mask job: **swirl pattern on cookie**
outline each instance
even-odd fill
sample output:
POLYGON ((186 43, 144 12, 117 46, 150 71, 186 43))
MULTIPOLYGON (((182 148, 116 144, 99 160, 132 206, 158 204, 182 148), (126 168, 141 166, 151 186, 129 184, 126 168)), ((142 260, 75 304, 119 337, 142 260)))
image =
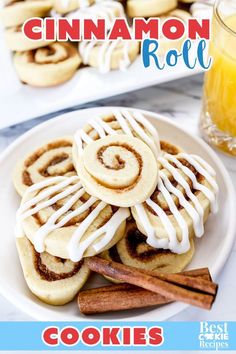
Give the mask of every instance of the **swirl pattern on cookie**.
POLYGON ((95 255, 115 244, 123 235, 126 221, 130 214, 129 209, 125 208, 115 208, 101 201, 94 197, 89 196, 86 192, 77 176, 67 177, 58 177, 48 179, 33 185, 28 189, 23 197, 21 205, 17 213, 17 219, 16 236, 21 238, 24 233, 34 245, 37 252, 47 252, 58 257, 69 259, 76 262, 87 256, 95 255))
POLYGON ((45 252, 41 253, 37 253, 31 243, 26 237, 16 239, 17 247, 21 264, 26 281, 31 291, 39 298, 46 303, 54 305, 64 305, 73 299, 89 277, 90 272, 83 260, 75 263, 70 261, 53 256, 45 252))
POLYGON ((126 135, 117 134, 109 136, 93 141, 86 146, 77 161, 75 159, 76 169, 78 174, 85 189, 92 195, 110 204, 121 207, 128 207, 144 201, 154 191, 158 177, 158 167, 156 159, 152 151, 142 140, 126 135))
POLYGON ((191 246, 189 251, 180 255, 167 250, 152 247, 147 244, 147 237, 139 231, 133 219, 127 223, 125 235, 118 243, 108 250, 104 251, 101 255, 103 258, 127 265, 139 268, 154 271, 152 270, 169 273, 174 273, 182 271, 190 262, 194 253, 194 243, 193 239, 190 240, 191 246))
POLYGON ((82 41, 79 45, 79 52, 82 58, 83 64, 98 68, 101 73, 106 73, 112 70, 118 69, 123 71, 129 67, 139 54, 139 42, 135 41, 123 41, 119 39, 115 41, 107 41, 100 42, 96 40, 88 41, 82 41))
POLYGON ((51 141, 36 149, 27 156, 17 164, 14 172, 13 181, 16 189, 18 193, 22 196, 27 189, 34 184, 49 178, 59 176, 69 176, 77 174, 73 165, 72 156, 72 138, 68 137, 63 137, 51 141))
POLYGON ((179 254, 187 252, 190 247, 190 239, 194 234, 198 237, 202 237, 204 230, 204 224, 211 210, 214 214, 217 210, 217 201, 218 187, 215 178, 215 172, 203 159, 198 156, 181 153, 176 156, 167 154, 159 158, 158 160, 162 167, 159 173, 159 180, 155 192, 142 204, 136 205, 131 209, 139 230, 147 236, 147 243, 153 247, 167 249, 179 254))
POLYGON ((28 51, 15 53, 13 61, 17 72, 21 81, 33 86, 42 87, 54 86, 63 83, 72 77, 81 63, 81 59, 76 49, 72 44, 64 42, 56 42, 46 46, 46 47, 28 51), (59 71, 61 75, 57 75, 59 71))

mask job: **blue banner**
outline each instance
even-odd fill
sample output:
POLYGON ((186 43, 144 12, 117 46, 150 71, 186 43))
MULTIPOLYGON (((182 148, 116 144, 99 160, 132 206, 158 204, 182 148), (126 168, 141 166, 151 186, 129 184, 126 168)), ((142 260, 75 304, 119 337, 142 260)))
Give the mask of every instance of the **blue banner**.
POLYGON ((231 350, 236 351, 236 322, 128 322, 124 324, 120 322, 29 322, 0 322, 0 350, 57 350, 76 351, 85 350, 102 351, 129 350, 156 351, 161 350, 172 351, 179 350, 212 351, 223 350, 227 351, 231 350))

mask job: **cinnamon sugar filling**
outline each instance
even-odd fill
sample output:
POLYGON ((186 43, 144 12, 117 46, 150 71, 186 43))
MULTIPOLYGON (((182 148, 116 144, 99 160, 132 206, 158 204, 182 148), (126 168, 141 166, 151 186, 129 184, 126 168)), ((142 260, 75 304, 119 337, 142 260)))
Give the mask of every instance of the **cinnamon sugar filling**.
MULTIPOLYGON (((160 197, 161 196, 161 192, 160 192, 157 187, 156 189, 150 198, 153 202, 154 202, 164 210, 168 216, 173 215, 167 204, 163 201, 163 204, 160 197)), ((184 159, 178 159, 181 163, 192 171, 196 177, 197 181, 201 184, 205 179, 189 162, 184 159)), ((179 210, 183 209, 182 204, 181 206, 177 197, 171 193, 170 193, 175 203, 179 210)), ((201 192, 199 191, 194 189, 191 181, 188 181, 192 193, 196 196, 201 192)), ((157 215, 153 209, 146 203, 144 203, 145 208, 151 213, 156 216, 157 215)), ((172 175, 169 179, 174 187, 178 187, 178 183, 176 180, 175 181, 173 176, 172 175)), ((183 194, 186 200, 189 201, 189 199, 184 190, 183 194)), ((175 163, 170 162, 170 164, 176 168, 178 167, 174 164, 175 163)))
MULTIPOLYGON (((49 269, 46 264, 43 263, 40 253, 36 252, 33 246, 32 247, 34 254, 34 263, 36 270, 42 279, 50 282, 60 280, 67 279, 72 277, 79 272, 83 264, 83 260, 79 262, 74 263, 73 265, 73 269, 69 272, 67 272, 57 273, 49 269)), ((54 261, 60 263, 64 263, 68 262, 68 260, 53 256, 52 256, 54 261)))
MULTIPOLYGON (((28 173, 28 168, 34 164, 42 155, 51 150, 55 150, 62 147, 72 147, 72 143, 68 141, 64 140, 62 140, 54 143, 50 143, 48 144, 43 148, 37 150, 37 151, 27 158, 24 164, 25 168, 22 173, 22 181, 24 185, 29 186, 33 185, 33 182, 29 172, 28 173)), ((69 155, 65 153, 62 153, 57 155, 53 158, 44 166, 39 170, 39 173, 44 177, 48 177, 53 175, 48 173, 48 168, 56 165, 64 161, 69 158, 69 155)), ((73 172, 74 171, 74 167, 72 163, 67 167, 66 171, 61 173, 61 175, 63 175, 69 172, 73 172)))
POLYGON ((133 189, 138 183, 141 177, 142 170, 143 166, 143 161, 141 155, 131 147, 127 144, 121 143, 123 144, 116 142, 118 143, 113 143, 102 147, 98 150, 97 155, 98 160, 107 168, 113 170, 117 170, 117 171, 125 168, 126 163, 119 155, 115 155, 115 164, 112 166, 106 164, 103 159, 103 155, 106 150, 110 147, 121 147, 132 153, 135 157, 138 163, 139 168, 136 180, 135 181, 132 185, 124 188, 116 187, 102 183, 96 179, 97 183, 103 186, 108 188, 112 188, 114 190, 119 193, 123 193, 133 189))

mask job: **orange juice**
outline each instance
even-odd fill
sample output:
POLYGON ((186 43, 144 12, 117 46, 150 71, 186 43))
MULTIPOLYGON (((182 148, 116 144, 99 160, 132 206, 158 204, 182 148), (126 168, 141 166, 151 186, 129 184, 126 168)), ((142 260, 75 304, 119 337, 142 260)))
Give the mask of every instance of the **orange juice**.
POLYGON ((223 31, 215 18, 213 19, 212 28, 212 39, 210 47, 210 54, 213 58, 212 68, 205 74, 205 78, 204 93, 206 109, 212 121, 220 131, 222 131, 233 137, 236 137, 236 14, 223 19, 226 26, 223 31), (235 32, 235 35, 228 28, 235 32))

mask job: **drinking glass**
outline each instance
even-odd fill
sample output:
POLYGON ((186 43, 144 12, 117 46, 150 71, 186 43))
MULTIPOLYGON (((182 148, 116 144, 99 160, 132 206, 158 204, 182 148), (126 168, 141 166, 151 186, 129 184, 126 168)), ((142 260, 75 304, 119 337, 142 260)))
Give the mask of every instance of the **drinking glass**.
POLYGON ((222 150, 236 157, 236 0, 217 0, 215 3, 212 24, 211 38, 209 52, 213 59, 212 67, 205 74, 204 82, 203 105, 200 122, 201 131, 208 142, 216 146, 222 150))

